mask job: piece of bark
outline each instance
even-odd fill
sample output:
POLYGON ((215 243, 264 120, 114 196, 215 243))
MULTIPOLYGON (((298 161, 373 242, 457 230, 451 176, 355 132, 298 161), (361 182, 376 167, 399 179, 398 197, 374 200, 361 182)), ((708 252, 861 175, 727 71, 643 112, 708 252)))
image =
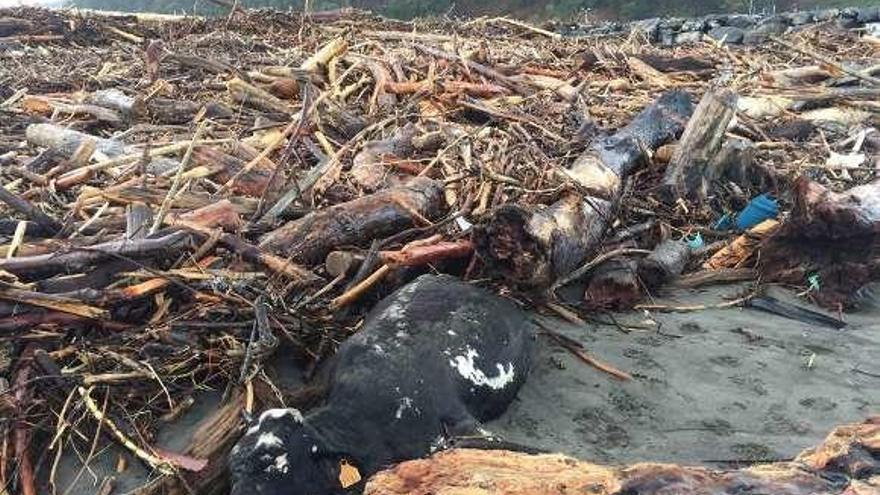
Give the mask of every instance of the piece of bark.
POLYGON ((213 147, 205 146, 198 146, 193 150, 192 162, 194 166, 203 166, 212 170, 216 170, 215 179, 218 183, 226 183, 235 177, 230 187, 230 191, 237 194, 254 197, 259 196, 269 183, 272 173, 271 165, 261 161, 249 170, 241 173, 247 162, 213 147))
POLYGON ((736 112, 737 104, 737 97, 735 93, 726 89, 712 88, 703 96, 685 130, 667 167, 661 188, 661 193, 668 202, 673 202, 680 198, 694 198, 705 199, 709 192, 709 184, 720 175, 712 166, 714 158, 725 139, 727 128, 736 112))
POLYGON ((145 203, 141 202, 134 202, 126 206, 126 239, 133 240, 145 238, 152 224, 153 217, 151 208, 145 203))
POLYGON ((443 452, 426 459, 405 462, 373 476, 366 484, 364 495, 667 495, 678 494, 737 495, 746 492, 779 495, 866 495, 876 493, 876 484, 880 479, 880 417, 872 417, 864 422, 838 427, 816 448, 806 450, 793 460, 726 470, 651 463, 616 466, 597 465, 556 454, 532 455, 499 450, 460 449, 443 452))
POLYGON ((237 232, 241 227, 243 223, 240 214, 240 210, 227 198, 216 203, 179 215, 179 219, 188 222, 208 228, 221 228, 225 231, 230 232, 237 232))
POLYGON ((771 219, 763 222, 753 227, 746 232, 735 239, 731 244, 715 253, 703 264, 703 268, 713 270, 739 268, 748 262, 752 256, 759 247, 762 241, 778 229, 780 223, 771 219))
POLYGON ((430 220, 438 218, 442 212, 443 184, 427 178, 417 178, 404 185, 385 190, 344 203, 315 211, 302 218, 287 224, 263 236, 259 246, 299 262, 312 265, 322 262, 330 251, 345 245, 361 245, 375 239, 394 234, 420 223, 420 217, 430 220))
POLYGON ((474 230, 474 241, 478 251, 492 273, 526 286, 538 287, 545 286, 573 271, 596 250, 613 219, 614 206, 622 192, 622 181, 634 169, 645 161, 645 151, 652 150, 680 135, 692 110, 690 98, 686 93, 674 91, 665 94, 635 117, 632 122, 614 135, 597 140, 563 173, 581 189, 586 191, 586 195, 568 194, 550 206, 506 204, 494 211, 486 225, 474 230))
POLYGON ((691 251, 689 246, 684 241, 668 240, 658 245, 651 254, 641 260, 638 264, 638 275, 648 289, 655 289, 672 281, 683 272, 690 258, 691 251))
POLYGON ((585 291, 584 298, 585 305, 588 309, 597 311, 620 310, 627 310, 632 308, 642 299, 643 290, 637 274, 638 264, 635 260, 628 258, 618 258, 607 261, 595 269, 585 291))
POLYGON ((398 160, 411 156, 414 151, 413 139, 417 133, 414 125, 407 125, 398 129, 393 136, 387 139, 367 142, 359 152, 354 157, 350 173, 354 181, 369 192, 391 186, 399 185, 401 179, 390 171, 383 162, 385 159, 398 160))

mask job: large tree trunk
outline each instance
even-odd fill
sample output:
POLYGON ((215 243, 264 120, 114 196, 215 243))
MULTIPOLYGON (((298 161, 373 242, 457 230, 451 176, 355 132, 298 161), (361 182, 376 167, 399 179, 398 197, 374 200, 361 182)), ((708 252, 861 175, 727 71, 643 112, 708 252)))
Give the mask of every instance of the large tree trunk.
POLYGON ((643 162, 645 151, 654 149, 678 136, 682 131, 692 110, 691 100, 685 92, 676 91, 665 94, 635 117, 633 121, 614 135, 597 140, 565 173, 587 194, 568 194, 551 206, 533 205, 505 205, 495 212, 486 227, 475 232, 474 240, 481 255, 488 265, 501 276, 522 285, 538 287, 549 285, 555 279, 570 273, 597 248, 613 218, 615 205, 622 191, 623 181, 631 171, 643 162))

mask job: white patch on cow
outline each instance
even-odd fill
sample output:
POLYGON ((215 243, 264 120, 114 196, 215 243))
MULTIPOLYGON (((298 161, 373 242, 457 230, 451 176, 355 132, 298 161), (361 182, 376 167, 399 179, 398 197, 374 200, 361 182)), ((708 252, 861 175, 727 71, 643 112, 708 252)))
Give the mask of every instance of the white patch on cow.
POLYGON ((452 331, 453 330, 448 330, 447 333, 450 336, 457 336, 456 332, 452 331))
POLYGON ((274 462, 266 467, 265 472, 268 473, 275 473, 286 474, 289 468, 289 464, 288 460, 287 453, 285 453, 275 457, 274 462))
POLYGON ((255 445, 255 449, 278 447, 282 447, 283 443, 281 439, 271 432, 265 432, 260 435, 255 445))
POLYGON ((373 350, 376 354, 383 355, 385 354, 385 352, 383 348, 378 344, 374 344, 373 346, 373 350))
POLYGON ((480 369, 475 365, 475 358, 479 356, 477 351, 467 346, 464 355, 457 356, 453 359, 449 361, 450 366, 457 369, 458 373, 463 377, 472 383, 479 386, 485 386, 497 390, 503 389, 514 381, 515 377, 515 371, 512 363, 508 363, 506 368, 502 363, 497 363, 498 376, 489 377, 480 369))
POLYGON ((265 421, 269 419, 281 419, 287 416, 291 416, 294 421, 298 423, 303 423, 303 416, 299 410, 292 408, 276 408, 274 409, 267 409, 260 415, 259 420, 260 426, 265 421))
POLYGON ((448 442, 445 436, 441 434, 432 441, 429 448, 430 453, 434 453, 440 450, 445 450, 448 446, 448 442))
POLYGON ((258 432, 260 427, 259 424, 255 424, 249 428, 245 433, 245 436, 251 436, 257 433, 258 432))
POLYGON ((317 453, 318 449, 317 445, 315 445, 313 444, 311 448, 311 453, 317 453))
POLYGON ((395 413, 395 418, 399 420, 403 417, 403 413, 407 410, 413 408, 413 400, 409 397, 404 397, 399 400, 398 408, 395 413))
POLYGON ((399 330, 395 335, 396 338, 401 339, 408 337, 408 335, 405 331, 401 330, 399 330))
POLYGON ((488 440, 491 441, 496 441, 497 439, 494 434, 487 430, 481 427, 477 427, 477 432, 488 440))

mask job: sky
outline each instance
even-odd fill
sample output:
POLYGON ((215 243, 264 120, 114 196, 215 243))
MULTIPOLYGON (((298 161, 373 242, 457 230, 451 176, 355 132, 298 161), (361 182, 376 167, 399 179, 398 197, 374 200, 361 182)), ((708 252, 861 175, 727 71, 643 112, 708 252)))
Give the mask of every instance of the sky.
POLYGON ((17 6, 22 5, 41 5, 49 3, 56 3, 51 0, 0 0, 0 8, 17 6))

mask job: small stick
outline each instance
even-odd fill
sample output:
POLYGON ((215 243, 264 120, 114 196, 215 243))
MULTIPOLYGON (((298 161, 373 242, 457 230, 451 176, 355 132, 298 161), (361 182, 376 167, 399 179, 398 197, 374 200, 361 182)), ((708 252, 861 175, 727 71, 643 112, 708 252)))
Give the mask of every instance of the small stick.
POLYGON ((541 324, 546 334, 580 360, 598 370, 608 374, 619 380, 626 381, 631 380, 632 376, 628 373, 618 369, 610 365, 597 360, 589 355, 582 349, 552 330, 548 329, 545 325, 541 324))
POLYGON ((711 305, 693 305, 685 306, 663 305, 656 304, 652 305, 637 305, 634 309, 639 310, 643 310, 665 312, 677 312, 681 313, 701 311, 711 309, 725 309, 742 305, 751 299, 751 295, 743 297, 734 300, 722 303, 711 305))
POLYGON ((178 166, 176 173, 170 188, 159 209, 148 235, 152 235, 156 233, 163 224, 164 218, 174 201, 180 187, 181 179, 184 171, 191 159, 194 148, 206 126, 207 120, 202 120, 196 129, 182 160, 178 166))
POLYGON ((155 456, 144 450, 127 437, 110 419, 105 416, 98 406, 90 396, 91 388, 87 390, 80 386, 77 390, 87 408, 95 419, 101 424, 104 424, 122 446, 128 449, 137 457, 161 473, 168 475, 174 475, 177 471, 172 464, 167 461, 155 456))

